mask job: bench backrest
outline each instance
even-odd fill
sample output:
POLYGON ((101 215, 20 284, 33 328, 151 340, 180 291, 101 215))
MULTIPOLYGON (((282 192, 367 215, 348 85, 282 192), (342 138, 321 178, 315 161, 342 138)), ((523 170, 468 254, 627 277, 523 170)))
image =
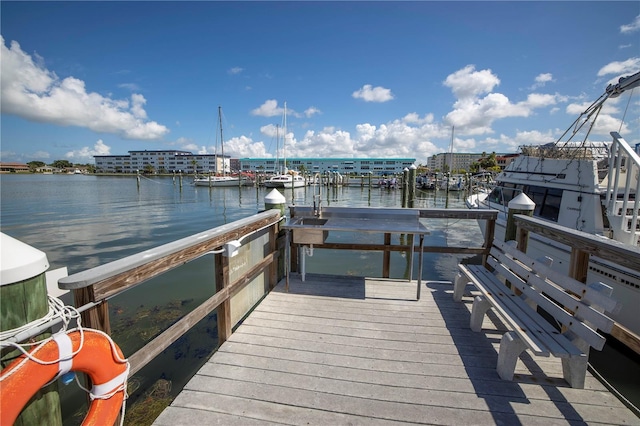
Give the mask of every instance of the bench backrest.
POLYGON ((509 242, 494 240, 487 263, 494 269, 494 273, 508 281, 512 289, 516 289, 555 319, 564 333, 569 330, 593 348, 601 351, 606 339, 597 332, 598 329, 608 333, 613 327, 613 320, 606 316, 603 311, 614 312, 618 303, 610 297, 611 288, 602 283, 587 285, 550 268, 542 261, 532 259, 509 242))

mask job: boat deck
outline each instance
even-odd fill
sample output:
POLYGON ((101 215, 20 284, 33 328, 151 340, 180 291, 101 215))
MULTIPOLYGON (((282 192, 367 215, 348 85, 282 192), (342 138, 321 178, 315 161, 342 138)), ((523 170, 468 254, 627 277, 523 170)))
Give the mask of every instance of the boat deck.
POLYGON ((155 425, 219 424, 225 425, 282 424, 326 425, 333 424, 389 425, 394 424, 541 424, 640 424, 640 420, 588 372, 584 389, 573 389, 562 379, 560 359, 535 357, 527 353, 519 360, 514 382, 500 380, 495 369, 500 338, 506 327, 491 312, 486 316, 481 334, 469 330, 471 297, 460 303, 453 302, 451 282, 423 282, 421 301, 415 301, 416 283, 396 280, 307 275, 304 283, 294 275, 287 294, 282 283, 264 299, 185 387, 173 402, 155 421, 155 425))

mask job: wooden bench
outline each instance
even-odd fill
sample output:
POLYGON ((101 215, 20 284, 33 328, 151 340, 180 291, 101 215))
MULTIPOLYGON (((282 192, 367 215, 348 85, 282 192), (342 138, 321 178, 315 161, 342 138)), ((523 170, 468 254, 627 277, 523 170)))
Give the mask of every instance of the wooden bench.
POLYGON ((468 283, 472 284, 482 293, 474 298, 470 322, 471 329, 476 332, 481 331, 484 315, 491 307, 502 318, 511 331, 506 332, 501 339, 497 365, 498 375, 505 380, 512 380, 518 358, 522 352, 528 348, 537 356, 553 356, 561 358, 564 379, 574 388, 584 388, 589 349, 602 350, 606 339, 596 331, 610 332, 614 322, 602 312, 614 312, 619 306, 611 297, 612 288, 602 283, 587 285, 549 268, 551 259, 534 260, 516 248, 512 242, 494 241, 485 265, 459 265, 459 272, 454 282, 454 301, 461 301, 468 283), (554 326, 539 312, 541 308, 546 312, 546 317, 556 321, 554 326))

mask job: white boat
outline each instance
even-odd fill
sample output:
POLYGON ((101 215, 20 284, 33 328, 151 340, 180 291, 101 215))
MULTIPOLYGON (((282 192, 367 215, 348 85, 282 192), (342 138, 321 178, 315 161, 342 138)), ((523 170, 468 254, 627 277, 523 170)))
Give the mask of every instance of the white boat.
POLYGON ((464 176, 460 175, 454 175, 452 176, 448 176, 444 178, 441 182, 441 189, 451 191, 463 191, 465 188, 464 180, 464 176))
POLYGON ((249 178, 245 176, 233 176, 225 175, 223 176, 208 176, 195 178, 193 183, 195 186, 220 187, 228 187, 249 186, 253 186, 253 181, 249 178))
POLYGON ((219 187, 228 187, 249 186, 253 186, 253 181, 246 176, 238 175, 237 176, 227 175, 226 170, 224 152, 224 145, 222 123, 222 113, 220 105, 218 108, 218 113, 220 132, 220 142, 223 166, 222 175, 217 175, 217 155, 216 158, 216 175, 200 177, 195 177, 193 184, 196 186, 219 187))
POLYGON ((293 188, 302 187, 306 185, 306 183, 303 177, 295 173, 288 173, 274 176, 264 182, 264 186, 268 188, 293 188))
MULTIPOLYGON (((604 95, 580 116, 572 126, 573 132, 566 142, 558 142, 543 146, 523 148, 523 152, 496 177, 496 184, 490 192, 478 192, 468 197, 467 206, 471 208, 488 208, 500 211, 495 230, 495 238, 504 240, 508 202, 523 192, 535 203, 534 216, 573 229, 612 239, 624 244, 639 247, 640 225, 638 219, 640 204, 640 178, 640 157, 617 132, 610 132, 614 141, 597 144, 571 142, 571 138, 588 122, 593 126, 593 120, 607 98, 617 96, 625 90, 640 85, 640 73, 636 73, 614 86, 610 85, 604 95)), ((613 288, 613 296, 623 304, 620 312, 608 314, 620 325, 640 337, 640 271, 623 268, 592 255, 590 261, 587 283, 602 282, 613 288)), ((552 268, 568 274, 571 248, 531 234, 528 244, 528 250, 534 258, 548 256, 553 259, 552 268)))
POLYGON ((306 185, 304 178, 295 171, 288 171, 286 165, 286 134, 287 130, 286 123, 286 101, 284 104, 284 117, 283 115, 284 125, 283 157, 284 173, 276 175, 265 181, 264 186, 268 188, 293 188, 302 187, 306 185))

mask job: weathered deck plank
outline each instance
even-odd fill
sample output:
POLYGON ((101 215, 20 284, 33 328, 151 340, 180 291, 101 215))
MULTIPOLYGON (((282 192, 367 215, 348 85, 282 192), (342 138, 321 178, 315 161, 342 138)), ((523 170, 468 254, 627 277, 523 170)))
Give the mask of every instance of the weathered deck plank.
POLYGON ((483 333, 473 333, 468 328, 470 303, 453 303, 450 283, 425 283, 420 301, 415 301, 415 284, 390 280, 340 278, 308 275, 306 282, 292 280, 289 294, 281 285, 266 298, 188 384, 172 404, 156 421, 156 425, 199 424, 364 424, 368 425, 407 424, 639 424, 640 420, 589 374, 584 389, 572 389, 562 380, 560 361, 554 358, 526 357, 519 361, 514 382, 502 381, 495 372, 498 345, 504 326, 493 316, 486 316, 483 333))

